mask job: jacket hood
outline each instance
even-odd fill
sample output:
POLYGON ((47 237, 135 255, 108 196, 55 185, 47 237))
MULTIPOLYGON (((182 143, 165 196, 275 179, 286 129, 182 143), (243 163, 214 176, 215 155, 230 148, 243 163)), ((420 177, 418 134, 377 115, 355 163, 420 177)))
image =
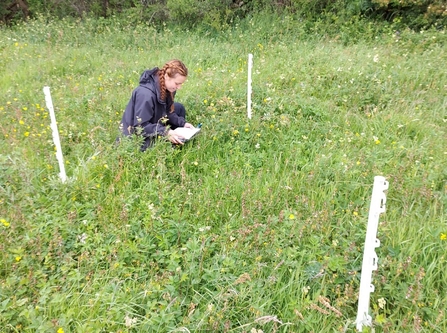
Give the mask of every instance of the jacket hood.
POLYGON ((160 99, 161 94, 160 91, 160 87, 158 73, 159 69, 160 68, 156 67, 154 68, 149 70, 145 70, 140 76, 139 85, 148 89, 156 94, 157 98, 161 102, 164 104, 160 99))
POLYGON ((141 74, 140 79, 139 81, 140 85, 144 85, 148 83, 152 83, 156 81, 158 84, 158 77, 157 72, 158 74, 159 68, 157 67, 154 68, 149 70, 146 70, 141 74))

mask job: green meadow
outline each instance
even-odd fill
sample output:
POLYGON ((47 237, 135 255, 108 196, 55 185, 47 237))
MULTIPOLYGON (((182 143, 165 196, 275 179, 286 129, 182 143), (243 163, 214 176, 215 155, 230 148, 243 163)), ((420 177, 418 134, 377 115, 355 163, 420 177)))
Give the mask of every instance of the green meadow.
POLYGON ((40 18, 0 29, 0 332, 315 332, 354 332, 366 229, 374 176, 384 176, 389 183, 385 213, 380 215, 378 231, 378 270, 373 272, 370 311, 373 327, 364 327, 363 332, 447 332, 447 94, 447 36, 445 30, 397 31, 384 25, 357 21, 339 28, 319 22, 310 25, 291 16, 258 16, 239 21, 219 32, 207 27, 185 31, 168 25, 156 29, 145 24, 129 25, 118 19, 50 20, 40 18), (162 65, 173 57, 183 60, 191 74, 175 98, 186 106, 188 122, 204 124, 199 136, 179 149, 160 139, 151 150, 141 153, 137 137, 115 145, 122 113, 143 70, 162 65), (61 182, 43 86, 50 86, 68 180, 61 182), (252 119, 247 118, 247 54, 253 54, 252 119))

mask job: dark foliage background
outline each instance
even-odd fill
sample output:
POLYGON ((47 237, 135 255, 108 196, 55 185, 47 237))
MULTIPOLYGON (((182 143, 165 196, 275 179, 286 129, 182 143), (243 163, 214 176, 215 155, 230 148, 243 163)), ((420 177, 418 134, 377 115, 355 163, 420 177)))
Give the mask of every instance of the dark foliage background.
POLYGON ((310 21, 326 19, 337 21, 341 20, 348 21, 355 17, 388 22, 418 30, 433 27, 440 29, 445 28, 447 20, 447 5, 445 0, 206 0, 58 0, 5 0, 0 3, 0 24, 11 24, 41 15, 57 18, 64 18, 68 17, 79 18, 89 17, 104 18, 115 16, 129 21, 144 22, 154 25, 175 23, 189 28, 199 25, 209 25, 218 29, 232 23, 236 18, 243 18, 264 11, 274 12, 280 14, 293 14, 310 21))

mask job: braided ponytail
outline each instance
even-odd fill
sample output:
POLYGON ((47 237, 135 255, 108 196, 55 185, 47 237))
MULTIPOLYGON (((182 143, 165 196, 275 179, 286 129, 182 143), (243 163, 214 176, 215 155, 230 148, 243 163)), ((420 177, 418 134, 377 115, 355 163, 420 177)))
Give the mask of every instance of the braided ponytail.
POLYGON ((188 73, 188 70, 184 64, 180 60, 174 59, 167 62, 158 72, 160 85, 161 97, 162 100, 166 100, 167 94, 169 92, 172 102, 170 113, 174 111, 174 98, 173 94, 166 89, 165 80, 165 73, 171 78, 175 77, 178 74, 182 76, 187 77, 188 73))

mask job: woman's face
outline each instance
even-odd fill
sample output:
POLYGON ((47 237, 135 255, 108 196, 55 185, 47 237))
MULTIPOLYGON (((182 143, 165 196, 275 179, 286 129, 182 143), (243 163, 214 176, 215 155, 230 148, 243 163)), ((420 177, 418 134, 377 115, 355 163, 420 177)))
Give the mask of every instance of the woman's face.
POLYGON ((173 93, 174 92, 182 87, 182 84, 186 81, 186 77, 179 74, 177 74, 173 77, 169 77, 168 74, 165 74, 165 85, 167 90, 173 93))

